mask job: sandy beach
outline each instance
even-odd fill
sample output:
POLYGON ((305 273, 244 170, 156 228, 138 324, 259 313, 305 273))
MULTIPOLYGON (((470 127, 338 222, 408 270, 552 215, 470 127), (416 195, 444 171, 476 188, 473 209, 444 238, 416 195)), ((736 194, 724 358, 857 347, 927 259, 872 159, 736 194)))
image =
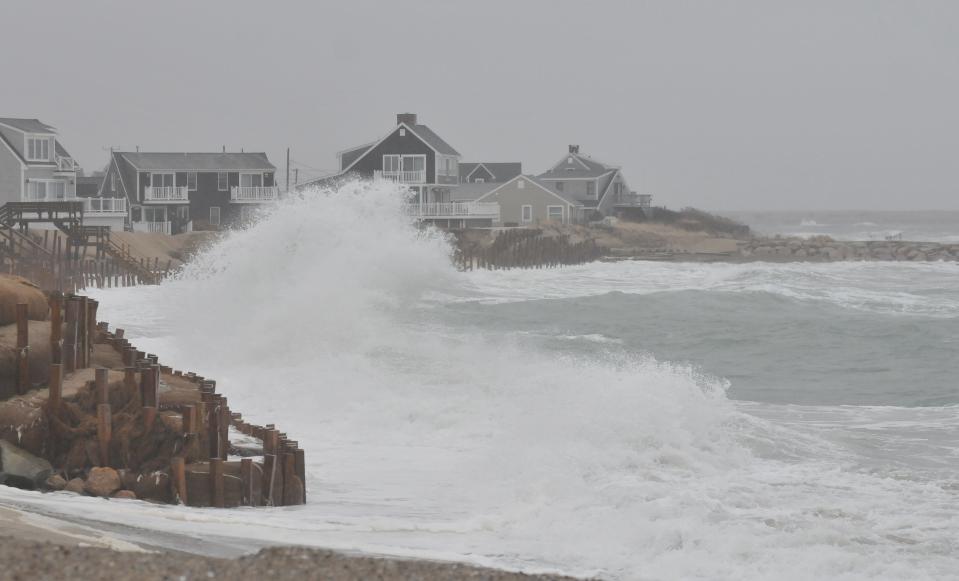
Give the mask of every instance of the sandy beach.
POLYGON ((550 575, 530 575, 469 566, 464 564, 370 556, 303 547, 274 547, 234 559, 221 559, 142 546, 128 542, 92 528, 10 508, 0 508, 0 580, 67 579, 108 580, 134 579, 143 581, 181 579, 270 579, 275 581, 313 579, 344 581, 357 580, 415 580, 466 579, 496 581, 573 579, 569 577, 550 575))

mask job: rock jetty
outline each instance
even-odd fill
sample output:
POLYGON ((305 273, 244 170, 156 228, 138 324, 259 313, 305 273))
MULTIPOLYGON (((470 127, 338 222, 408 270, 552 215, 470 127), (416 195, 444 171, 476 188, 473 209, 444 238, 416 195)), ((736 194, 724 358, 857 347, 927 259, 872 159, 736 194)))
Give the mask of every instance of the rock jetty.
POLYGON ((959 261, 959 244, 945 244, 930 242, 890 241, 837 241, 828 237, 796 238, 776 237, 778 238, 755 238, 739 243, 739 256, 744 260, 767 261, 799 261, 820 262, 843 261, 959 261))

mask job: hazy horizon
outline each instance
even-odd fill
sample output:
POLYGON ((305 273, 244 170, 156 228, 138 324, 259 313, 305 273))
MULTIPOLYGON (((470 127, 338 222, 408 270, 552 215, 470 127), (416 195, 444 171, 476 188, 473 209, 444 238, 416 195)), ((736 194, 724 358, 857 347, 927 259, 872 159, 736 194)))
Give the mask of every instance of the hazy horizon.
POLYGON ((109 147, 150 151, 266 151, 283 181, 287 146, 302 180, 336 170, 336 152, 384 136, 398 112, 412 112, 462 153, 464 161, 523 161, 524 173, 542 173, 574 143, 596 159, 621 166, 632 190, 654 194, 654 204, 730 211, 959 210, 955 167, 959 154, 959 4, 876 2, 597 2, 485 2, 472 7, 448 2, 318 4, 241 2, 161 3, 82 2, 24 3, 0 8, 5 21, 32 25, 7 27, 0 44, 18 58, 5 60, 0 116, 38 118, 58 128, 63 143, 89 173, 106 165, 109 147), (41 24, 45 42, 35 42, 41 24))

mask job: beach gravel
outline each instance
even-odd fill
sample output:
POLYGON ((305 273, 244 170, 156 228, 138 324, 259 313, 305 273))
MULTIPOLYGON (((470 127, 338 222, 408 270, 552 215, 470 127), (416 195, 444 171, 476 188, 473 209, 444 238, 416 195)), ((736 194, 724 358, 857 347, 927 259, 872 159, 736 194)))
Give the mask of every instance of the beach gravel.
POLYGON ((531 575, 480 568, 462 564, 349 555, 326 550, 291 547, 266 548, 256 554, 235 559, 218 559, 173 552, 121 552, 108 549, 70 546, 19 540, 11 537, 0 537, 0 580, 29 581, 76 579, 92 580, 189 581, 216 579, 267 579, 271 581, 297 580, 354 581, 420 580, 424 581, 461 579, 476 581, 538 581, 572 579, 568 577, 546 575, 531 575))

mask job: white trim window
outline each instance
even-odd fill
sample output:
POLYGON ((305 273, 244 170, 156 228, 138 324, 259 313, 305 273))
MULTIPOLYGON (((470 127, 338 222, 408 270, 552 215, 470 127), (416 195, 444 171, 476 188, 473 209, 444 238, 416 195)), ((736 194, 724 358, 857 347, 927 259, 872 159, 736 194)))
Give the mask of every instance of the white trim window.
POLYGON ((260 173, 241 173, 239 176, 239 183, 240 187, 263 187, 263 175, 260 173))
POLYGON ((524 189, 525 187, 525 180, 521 179, 517 181, 517 188, 520 189, 524 189))
POLYGON ((533 220, 533 216, 532 205, 523 205, 521 209, 521 221, 524 223, 531 223, 533 220))
POLYGON ((110 190, 112 192, 116 192, 116 175, 115 173, 111 173, 110 180, 110 185, 111 183, 110 190))
POLYGON ((197 191, 197 172, 187 172, 187 186, 189 191, 197 191))
POLYGON ((564 223, 564 210, 562 205, 547 205, 547 218, 551 221, 559 222, 560 223, 564 223))
POLYGON ((217 187, 218 191, 229 191, 229 179, 228 172, 218 172, 217 177, 217 187))
POLYGON ((485 183, 485 178, 475 178, 474 181, 474 183, 485 183))
POLYGON ((27 143, 26 152, 26 157, 27 161, 50 161, 50 138, 39 136, 27 136, 26 143, 27 143))
POLYGON ((62 200, 66 198, 66 182, 62 180, 32 180, 27 184, 26 197, 26 201, 35 201, 62 200))
POLYGON ((216 226, 220 225, 220 206, 210 206, 210 217, 209 221, 211 225, 216 226))
POLYGON ((175 173, 161 173, 150 173, 150 186, 154 188, 165 187, 173 187, 175 184, 175 173))

